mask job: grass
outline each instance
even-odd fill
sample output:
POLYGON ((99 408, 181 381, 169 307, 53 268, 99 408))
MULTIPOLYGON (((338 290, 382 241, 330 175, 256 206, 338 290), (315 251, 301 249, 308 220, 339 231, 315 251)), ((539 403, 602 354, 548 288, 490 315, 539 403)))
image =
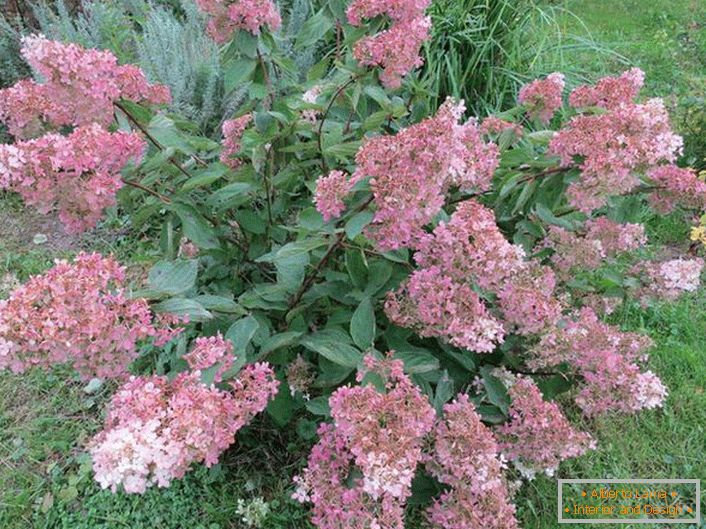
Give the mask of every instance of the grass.
POLYGON ((686 138, 684 161, 701 169, 706 168, 706 3, 699 0, 671 0, 667 2, 656 2, 652 0, 565 0, 558 5, 564 9, 557 22, 563 35, 588 32, 598 48, 614 50, 614 54, 600 54, 590 47, 580 48, 564 59, 572 64, 572 68, 594 78, 606 74, 614 74, 625 70, 628 64, 640 67, 647 73, 645 93, 650 96, 664 97, 674 117, 675 126, 686 138))

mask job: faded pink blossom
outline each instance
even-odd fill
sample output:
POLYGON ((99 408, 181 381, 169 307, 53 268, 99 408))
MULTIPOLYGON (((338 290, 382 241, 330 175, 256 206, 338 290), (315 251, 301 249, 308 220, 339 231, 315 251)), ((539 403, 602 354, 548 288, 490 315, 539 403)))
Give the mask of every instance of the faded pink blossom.
POLYGON ((223 138, 222 149, 220 157, 220 161, 224 164, 233 169, 237 169, 242 165, 242 161, 236 157, 241 149, 241 142, 244 131, 252 121, 252 114, 248 113, 238 118, 224 121, 222 126, 223 138))
POLYGON ((595 448, 596 444, 589 434, 575 430, 565 417, 556 403, 543 400, 540 390, 530 378, 519 376, 509 390, 510 399, 509 420, 496 428, 502 454, 526 477, 533 478, 536 473, 541 472, 553 477, 561 461, 582 455, 588 450, 595 448))
POLYGON ((197 4, 200 10, 207 14, 209 18, 207 26, 208 33, 217 43, 222 44, 232 39, 235 32, 239 30, 244 30, 254 35, 259 35, 263 27, 271 31, 278 31, 281 26, 281 17, 275 3, 271 0, 197 0, 197 4))
POLYGON ((157 104, 168 103, 171 98, 167 87, 148 83, 142 71, 134 65, 118 65, 116 57, 110 52, 83 48, 76 44, 49 40, 40 34, 22 38, 22 54, 26 60, 43 79, 41 83, 24 80, 9 88, 0 91, 0 120, 6 123, 11 134, 19 138, 35 137, 50 129, 58 129, 65 126, 84 126, 96 123, 106 127, 114 120, 114 103, 121 99, 157 104))
POLYGON ((138 344, 150 338, 159 344, 167 341, 181 329, 171 330, 154 318, 145 299, 131 299, 125 289, 123 268, 113 258, 81 253, 71 263, 60 261, 44 274, 35 276, 11 293, 9 299, 0 301, 0 368, 9 368, 15 372, 22 372, 33 366, 51 367, 56 364, 71 363, 84 379, 125 376, 128 365, 138 356, 138 344))
POLYGON ((564 75, 556 72, 549 75, 544 80, 535 80, 521 88, 518 97, 519 103, 525 106, 527 110, 527 115, 532 119, 537 119, 545 124, 549 123, 557 110, 561 108, 563 103, 562 96, 565 85, 564 75))
POLYGON ((0 145, 0 187, 19 193, 27 204, 34 206, 43 214, 58 210, 60 219, 69 233, 79 233, 94 227, 102 217, 106 208, 116 205, 116 192, 123 186, 120 170, 131 160, 139 162, 145 149, 145 142, 138 134, 119 131, 111 133, 94 124, 74 129, 69 135, 48 134, 36 139, 19 141, 12 145, 0 145))
POLYGON ((678 205, 684 207, 702 210, 706 208, 706 183, 698 179, 696 172, 690 169, 683 169, 671 164, 656 167, 650 170, 647 176, 657 188, 649 196, 651 206, 659 213, 669 213, 678 205))
POLYGON ((353 185, 344 171, 334 170, 325 175, 320 177, 317 181, 316 188, 313 200, 317 210, 321 213, 325 222, 340 216, 346 208, 343 199, 351 190, 353 185))

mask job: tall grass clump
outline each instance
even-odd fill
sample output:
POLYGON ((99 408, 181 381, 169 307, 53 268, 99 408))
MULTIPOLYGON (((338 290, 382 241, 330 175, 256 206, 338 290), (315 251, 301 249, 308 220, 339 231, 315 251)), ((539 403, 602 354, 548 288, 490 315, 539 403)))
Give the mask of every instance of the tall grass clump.
POLYGON ((560 13, 567 14, 565 9, 538 3, 533 0, 434 0, 429 12, 432 18, 432 37, 425 49, 425 63, 421 73, 421 80, 431 95, 431 104, 437 108, 448 96, 464 99, 475 112, 487 113, 501 109, 513 101, 519 86, 529 79, 560 70, 566 74, 570 84, 584 79, 572 69, 570 55, 588 49, 608 54, 612 52, 600 48, 586 30, 576 35, 565 35, 558 23, 560 13))

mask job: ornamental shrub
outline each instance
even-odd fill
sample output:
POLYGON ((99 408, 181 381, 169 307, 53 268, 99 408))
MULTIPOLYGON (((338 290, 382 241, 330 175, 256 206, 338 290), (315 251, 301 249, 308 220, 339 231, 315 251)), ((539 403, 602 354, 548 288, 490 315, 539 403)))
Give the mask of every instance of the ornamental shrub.
POLYGON ((682 149, 661 100, 640 100, 643 75, 638 69, 566 92, 561 72, 530 83, 520 90, 516 106, 484 119, 465 115, 465 102, 448 99, 433 116, 424 115, 429 96, 416 80, 422 46, 429 34, 426 0, 332 0, 305 21, 295 41, 276 33, 282 19, 272 1, 201 2, 231 90, 247 96, 242 109, 222 124, 222 142, 200 136, 194 122, 160 107, 168 101, 167 89, 147 83, 138 67, 118 65, 113 55, 35 36, 24 40, 24 55, 42 77, 4 89, 0 107, 15 141, 0 148, 0 184, 45 214, 57 210, 70 230, 89 230, 116 200, 137 228, 158 238, 162 254, 139 291, 131 292, 113 258, 81 255, 18 287, 0 307, 0 365, 15 369, 71 362, 84 377, 116 377, 123 384, 111 400, 105 427, 89 444, 98 483, 105 488, 139 494, 154 485, 165 487, 200 462, 212 466, 244 425, 263 409, 280 428, 304 413, 319 417, 318 439, 293 488, 295 499, 312 505, 312 522, 319 527, 403 528, 410 503, 423 508, 431 525, 442 528, 517 527, 513 502, 517 479, 556 471, 561 462, 595 447, 591 435, 570 424, 555 399, 560 394, 589 417, 610 413, 633 413, 662 406, 669 391, 646 365, 651 341, 602 320, 621 303, 658 303, 698 289, 704 260, 651 248, 637 216, 646 204, 658 211, 704 208, 706 189, 693 171, 673 165, 682 149), (316 47, 321 40, 334 45, 314 67, 301 73, 287 53, 316 47))

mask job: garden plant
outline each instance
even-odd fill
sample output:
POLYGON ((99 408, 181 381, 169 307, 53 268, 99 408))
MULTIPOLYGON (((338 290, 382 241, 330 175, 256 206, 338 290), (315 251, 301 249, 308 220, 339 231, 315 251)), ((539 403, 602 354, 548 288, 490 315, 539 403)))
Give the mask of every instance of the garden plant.
POLYGON ((569 90, 560 71, 524 84, 513 107, 483 118, 466 114, 478 102, 438 98, 418 76, 424 46, 432 31, 427 0, 329 0, 303 22, 293 43, 278 36, 284 17, 271 0, 198 0, 223 74, 224 93, 238 92, 243 102, 221 125, 219 142, 189 115, 170 106, 171 91, 109 52, 32 34, 21 39, 21 53, 33 74, 0 91, 0 115, 11 141, 0 146, 0 188, 19 195, 27 206, 45 214, 57 212, 68 233, 90 230, 117 207, 128 214, 132 229, 154 232, 163 256, 140 285, 130 281, 116 257, 85 252, 33 277, 0 302, 0 367, 16 372, 69 363, 85 381, 113 379, 117 388, 106 409, 104 428, 87 443, 96 482, 118 494, 143 493, 150 487, 168 487, 198 465, 214 466, 242 428, 263 411, 281 428, 289 428, 293 417, 306 416, 319 423, 316 442, 291 486, 292 497, 311 508, 311 522, 319 528, 411 528, 413 519, 443 529, 518 527, 513 499, 536 474, 554 475, 561 462, 597 447, 591 432, 569 422, 556 398, 590 418, 609 413, 633 414, 662 406, 669 390, 647 365, 651 340, 603 321, 619 304, 650 304, 697 290, 704 263, 699 257, 649 249, 640 216, 645 203, 659 214, 679 208, 700 213, 706 204, 706 186, 692 170, 675 165, 683 148, 661 100, 640 97, 645 75, 638 68, 569 90), (290 51, 318 49, 317 60, 301 72, 290 51))

